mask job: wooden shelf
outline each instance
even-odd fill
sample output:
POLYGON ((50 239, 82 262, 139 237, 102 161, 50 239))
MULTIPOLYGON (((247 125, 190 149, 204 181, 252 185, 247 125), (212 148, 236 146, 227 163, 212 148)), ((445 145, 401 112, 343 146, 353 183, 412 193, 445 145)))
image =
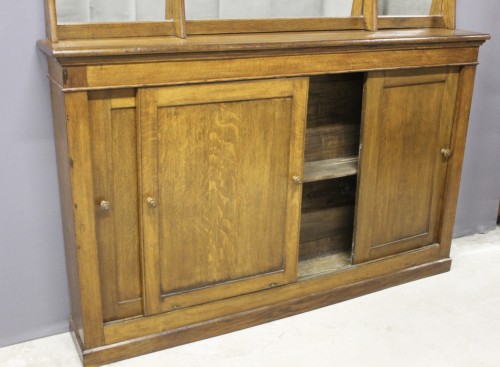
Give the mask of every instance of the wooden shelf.
POLYGON ((354 157, 350 157, 330 159, 304 163, 304 181, 305 183, 349 176, 356 175, 358 171, 358 156, 354 157))
POLYGON ((306 261, 302 261, 298 263, 298 278, 304 278, 308 277, 332 272, 337 271, 352 265, 351 260, 351 252, 339 252, 332 254, 312 259, 306 261))

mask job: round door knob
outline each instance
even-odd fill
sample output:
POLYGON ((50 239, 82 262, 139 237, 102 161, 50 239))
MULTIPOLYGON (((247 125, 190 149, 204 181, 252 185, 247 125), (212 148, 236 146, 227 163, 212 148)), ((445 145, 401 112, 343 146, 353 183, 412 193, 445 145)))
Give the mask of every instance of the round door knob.
POLYGON ((442 149, 441 150, 441 154, 442 154, 444 158, 448 159, 452 154, 452 150, 448 148, 444 148, 442 149))
POLYGON ((153 197, 148 197, 147 199, 147 203, 150 208, 156 208, 158 204, 156 199, 152 198, 153 197))
POLYGON ((294 184, 299 185, 303 183, 303 179, 301 177, 297 176, 293 176, 293 178, 292 179, 294 184))
POLYGON ((100 202, 99 206, 100 210, 104 212, 108 212, 111 208, 111 203, 108 201, 104 201, 104 200, 100 202))

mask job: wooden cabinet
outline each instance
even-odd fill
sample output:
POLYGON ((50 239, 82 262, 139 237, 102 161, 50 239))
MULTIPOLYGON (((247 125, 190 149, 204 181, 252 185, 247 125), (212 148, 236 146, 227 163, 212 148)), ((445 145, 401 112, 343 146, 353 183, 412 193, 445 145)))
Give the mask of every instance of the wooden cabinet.
MULTIPOLYGON (((376 2, 364 1, 364 10, 372 10, 371 18, 355 16, 338 24, 369 25, 367 30, 249 34, 196 35, 207 27, 211 33, 245 21, 210 22, 192 23, 191 36, 182 40, 162 34, 128 38, 89 39, 106 31, 125 32, 124 25, 52 25, 51 32, 64 38, 39 41, 39 47, 48 55, 66 251, 72 308, 71 331, 85 366, 96 366, 267 322, 450 270, 450 249, 474 78, 479 48, 489 35, 441 28, 376 30, 376 2)), ((452 2, 446 2, 447 15, 423 17, 407 24, 452 25, 452 2)), ((145 32, 151 23, 131 25, 130 32, 145 32)), ((171 31, 182 33, 182 19, 174 18, 171 31)), ((399 20, 380 17, 379 21, 389 27, 399 20)), ((265 29, 271 21, 257 24, 265 29)), ((279 29, 289 23, 278 21, 279 29)), ((329 24, 324 18, 317 26, 329 24)), ((49 0, 48 13, 54 10, 49 0)))

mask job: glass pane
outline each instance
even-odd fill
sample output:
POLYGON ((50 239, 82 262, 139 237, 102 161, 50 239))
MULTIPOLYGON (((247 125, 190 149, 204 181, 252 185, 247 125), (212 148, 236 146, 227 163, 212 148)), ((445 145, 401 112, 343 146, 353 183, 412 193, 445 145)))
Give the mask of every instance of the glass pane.
POLYGON ((75 23, 118 22, 149 21, 165 20, 166 0, 56 0, 57 18, 59 24, 75 23))
POLYGON ((186 12, 186 19, 191 20, 237 19, 287 18, 334 17, 350 17, 353 5, 353 1, 359 2, 361 0, 185 0, 186 12))
POLYGON ((439 10, 440 7, 441 0, 378 0, 378 11, 379 15, 399 16, 418 15, 427 15, 431 14, 431 8, 439 2, 439 10))

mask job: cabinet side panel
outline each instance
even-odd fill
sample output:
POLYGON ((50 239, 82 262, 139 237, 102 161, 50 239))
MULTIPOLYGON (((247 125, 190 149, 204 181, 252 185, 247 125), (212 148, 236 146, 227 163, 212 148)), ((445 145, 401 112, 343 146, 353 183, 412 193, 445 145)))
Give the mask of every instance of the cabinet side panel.
POLYGON ((92 169, 92 162, 90 142, 88 97, 86 92, 66 93, 64 97, 67 117, 68 150, 70 158, 70 173, 72 192, 72 199, 78 268, 82 313, 82 323, 85 336, 84 347, 90 348, 102 345, 103 339, 103 328, 102 305, 100 287, 99 262, 95 226, 95 214, 96 204, 94 200, 92 169))
POLYGON ((65 248, 67 273, 70 293, 71 309, 71 316, 75 331, 79 334, 79 338, 83 341, 82 312, 80 301, 80 294, 75 234, 70 176, 70 161, 68 149, 66 121, 66 115, 64 101, 64 94, 59 86, 51 80, 51 94, 56 150, 61 207, 65 248))
POLYGON ((461 69, 459 79, 453 130, 450 147, 453 153, 450 160, 447 173, 442 218, 442 225, 440 233, 440 254, 443 258, 449 256, 455 220, 458 196, 461 176, 465 147, 474 84, 476 68, 475 66, 466 66, 461 69))

